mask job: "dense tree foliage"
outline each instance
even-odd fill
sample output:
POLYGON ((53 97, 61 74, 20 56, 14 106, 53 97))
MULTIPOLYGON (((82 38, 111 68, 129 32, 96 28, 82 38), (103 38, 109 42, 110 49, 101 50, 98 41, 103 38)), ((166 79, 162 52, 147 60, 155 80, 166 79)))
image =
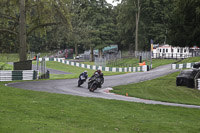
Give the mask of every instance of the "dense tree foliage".
MULTIPOLYGON (((95 49, 99 49, 100 55, 103 47, 113 44, 118 44, 120 48, 138 51, 143 50, 150 50, 150 40, 153 39, 155 43, 164 44, 162 43, 167 43, 178 46, 191 46, 195 45, 199 46, 200 38, 199 40, 200 32, 200 0, 122 0, 118 6, 114 7, 106 2, 106 0, 31 0, 25 0, 26 2, 25 9, 26 17, 27 51, 39 51, 69 48, 74 48, 76 52, 76 55, 84 50, 95 49)), ((19 0, 0 0, 0 52, 19 52, 19 19, 20 15, 19 0)))
POLYGON ((168 23, 169 17, 173 8, 173 1, 171 0, 122 0, 122 2, 119 6, 118 22, 118 26, 120 27, 119 33, 121 40, 121 44, 126 46, 129 45, 130 49, 133 49, 134 45, 136 51, 141 50, 148 50, 150 47, 149 42, 152 38, 153 39, 155 43, 164 43, 166 35, 166 31, 168 30, 168 23), (138 38, 138 40, 135 39, 138 38))
POLYGON ((171 44, 175 46, 200 46, 200 1, 198 0, 177 0, 175 4, 176 6, 176 7, 173 12, 170 23, 169 24, 170 29, 169 33, 170 43, 171 44))
MULTIPOLYGON (((26 0, 25 6, 26 22, 26 31, 27 37, 32 36, 31 39, 32 41, 27 40, 29 45, 35 45, 32 43, 39 40, 39 43, 41 43, 43 38, 44 40, 46 36, 45 36, 47 32, 51 31, 52 30, 47 27, 53 26, 57 26, 61 27, 61 25, 66 32, 70 27, 70 16, 68 11, 67 4, 69 3, 68 0, 56 0, 58 1, 50 0, 36 0, 32 1, 30 0, 26 0)), ((18 51, 19 47, 19 19, 20 15, 19 10, 19 4, 20 0, 15 0, 9 1, 5 0, 1 0, 0 3, 1 10, 0 13, 0 24, 1 22, 0 29, 0 36, 2 39, 0 45, 1 43, 1 48, 0 50, 3 52, 14 52, 18 51)))

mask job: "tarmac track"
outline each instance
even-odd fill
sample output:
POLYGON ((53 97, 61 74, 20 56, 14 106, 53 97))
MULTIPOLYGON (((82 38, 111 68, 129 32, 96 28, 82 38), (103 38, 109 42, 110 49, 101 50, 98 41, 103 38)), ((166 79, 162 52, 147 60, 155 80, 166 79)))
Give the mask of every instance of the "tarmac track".
POLYGON ((130 73, 121 75, 107 76, 104 77, 105 79, 101 89, 98 88, 95 92, 91 92, 87 89, 87 85, 85 82, 81 87, 77 87, 77 83, 78 79, 72 79, 54 80, 34 81, 25 82, 15 83, 8 84, 8 86, 29 90, 40 91, 48 92, 52 93, 56 93, 73 95, 85 97, 91 97, 108 99, 112 99, 125 101, 142 103, 149 104, 158 104, 162 105, 175 106, 191 108, 196 108, 200 109, 200 106, 192 105, 180 104, 164 102, 156 101, 152 100, 148 100, 137 98, 118 95, 111 93, 109 93, 109 90, 114 86, 123 85, 127 84, 140 82, 157 78, 177 71, 179 70, 170 70, 170 65, 165 65, 152 70, 147 72, 142 72, 130 73))

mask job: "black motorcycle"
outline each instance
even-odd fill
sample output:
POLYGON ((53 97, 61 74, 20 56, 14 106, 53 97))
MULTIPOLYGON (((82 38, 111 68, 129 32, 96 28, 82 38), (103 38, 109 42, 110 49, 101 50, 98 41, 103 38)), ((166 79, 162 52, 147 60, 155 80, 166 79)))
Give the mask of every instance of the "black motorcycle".
POLYGON ((98 89, 96 88, 101 88, 101 84, 102 85, 104 81, 103 74, 101 75, 95 75, 89 79, 88 86, 89 91, 94 92, 94 90, 98 89))
POLYGON ((86 81, 86 77, 85 77, 82 75, 81 75, 78 81, 78 87, 79 87, 86 81))

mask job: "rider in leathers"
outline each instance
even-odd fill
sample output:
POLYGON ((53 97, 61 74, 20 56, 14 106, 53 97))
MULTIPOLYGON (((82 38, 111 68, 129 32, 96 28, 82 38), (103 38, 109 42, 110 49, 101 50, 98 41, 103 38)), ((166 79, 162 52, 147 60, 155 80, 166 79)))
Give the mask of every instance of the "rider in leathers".
MULTIPOLYGON (((101 84, 99 86, 100 89, 103 83, 104 83, 104 79, 103 74, 101 71, 102 70, 98 68, 94 73, 92 77, 89 79, 89 83, 96 79, 96 75, 97 77, 100 76, 101 82, 101 84)), ((88 84, 88 89, 90 86, 90 84, 88 84)))

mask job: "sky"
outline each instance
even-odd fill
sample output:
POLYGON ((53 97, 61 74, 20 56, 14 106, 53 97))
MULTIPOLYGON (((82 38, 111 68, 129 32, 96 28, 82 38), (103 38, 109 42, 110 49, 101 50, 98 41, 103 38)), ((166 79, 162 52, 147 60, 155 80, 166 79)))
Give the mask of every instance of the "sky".
MULTIPOLYGON (((118 5, 116 4, 119 3, 121 2, 116 2, 112 3, 113 0, 108 0, 106 1, 114 6, 118 5)), ((120 0, 120 1, 121 1, 122 0, 120 0)))

